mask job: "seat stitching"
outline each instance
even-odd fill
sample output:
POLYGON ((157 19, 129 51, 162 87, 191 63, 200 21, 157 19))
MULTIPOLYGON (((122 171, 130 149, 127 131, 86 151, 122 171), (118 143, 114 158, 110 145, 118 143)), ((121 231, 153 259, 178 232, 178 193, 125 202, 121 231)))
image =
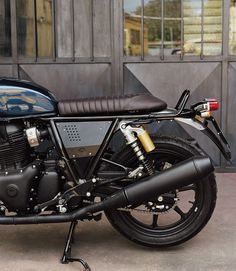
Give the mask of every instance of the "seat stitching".
POLYGON ((84 101, 82 99, 81 103, 82 105, 82 109, 83 113, 86 113, 84 107, 84 101))
POLYGON ((115 98, 111 100, 113 100, 113 111, 116 112, 115 100, 117 100, 115 98))
POLYGON ((89 112, 92 112, 91 107, 91 102, 90 101, 88 102, 89 112))
POLYGON ((107 113, 109 113, 109 101, 108 96, 106 96, 107 106, 107 113))
POLYGON ((78 112, 78 106, 76 101, 74 101, 74 107, 76 111, 75 114, 78 112))
POLYGON ((95 107, 95 112, 98 112, 97 107, 97 100, 99 99, 95 99, 94 101, 95 107))

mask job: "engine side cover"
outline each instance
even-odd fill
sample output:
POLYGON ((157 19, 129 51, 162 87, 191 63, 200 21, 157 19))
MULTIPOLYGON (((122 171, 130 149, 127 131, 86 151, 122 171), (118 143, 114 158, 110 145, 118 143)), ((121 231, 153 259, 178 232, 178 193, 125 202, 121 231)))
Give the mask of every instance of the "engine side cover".
POLYGON ((25 117, 52 116, 57 113, 57 102, 54 96, 47 90, 40 86, 30 82, 21 80, 13 79, 0 79, 0 118, 6 118, 25 117))
POLYGON ((21 171, 20 172, 18 171, 14 173, 10 173, 6 172, 5 173, 0 175, 0 199, 8 209, 10 211, 21 211, 26 209, 27 207, 27 203, 29 199, 29 194, 31 185, 34 179, 39 173, 39 166, 34 164, 31 164, 21 171))

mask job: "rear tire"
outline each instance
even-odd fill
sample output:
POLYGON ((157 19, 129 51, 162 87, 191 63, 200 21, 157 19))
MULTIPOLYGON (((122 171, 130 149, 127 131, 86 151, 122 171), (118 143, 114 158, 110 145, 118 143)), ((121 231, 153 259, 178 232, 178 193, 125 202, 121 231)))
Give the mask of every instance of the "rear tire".
MULTIPOLYGON (((141 245, 156 247, 173 246, 184 242, 190 239, 200 232, 210 219, 215 207, 217 192, 215 177, 213 174, 205 179, 190 186, 183 188, 178 192, 174 191, 170 191, 169 195, 174 194, 177 198, 177 195, 186 193, 194 188, 194 201, 193 205, 187 213, 184 212, 173 204, 173 209, 169 209, 167 213, 163 212, 153 215, 152 223, 144 224, 147 223, 142 221, 147 219, 146 218, 141 220, 133 215, 133 211, 114 210, 105 212, 108 219, 112 226, 119 232, 127 238, 141 245), (178 213, 180 220, 170 224, 171 225, 159 225, 160 217, 165 220, 168 213, 170 217, 171 212, 178 213), (186 189, 186 191, 180 191, 186 189)), ((164 170, 161 164, 163 164, 170 166, 179 162, 185 160, 194 155, 202 155, 201 150, 188 142, 178 138, 164 136, 153 139, 156 148, 152 153, 148 155, 150 160, 155 161, 157 170, 164 170)), ((123 151, 116 155, 113 160, 124 165, 131 167, 137 165, 137 161, 133 154, 132 148, 126 147, 123 151)), ((147 215, 152 215, 151 210, 147 209, 147 204, 139 207, 144 206, 147 215)), ((167 202, 171 200, 166 197, 167 202)), ((179 206, 179 201, 176 206, 179 206)))

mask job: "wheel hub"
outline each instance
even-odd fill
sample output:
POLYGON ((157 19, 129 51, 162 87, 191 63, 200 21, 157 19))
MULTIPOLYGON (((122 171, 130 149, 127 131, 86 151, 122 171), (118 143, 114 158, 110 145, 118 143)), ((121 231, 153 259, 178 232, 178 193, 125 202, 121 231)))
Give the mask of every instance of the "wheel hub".
POLYGON ((178 193, 177 191, 171 191, 171 192, 158 196, 155 200, 149 201, 146 205, 146 207, 149 211, 157 213, 166 213, 175 208, 176 205, 179 200, 178 193))

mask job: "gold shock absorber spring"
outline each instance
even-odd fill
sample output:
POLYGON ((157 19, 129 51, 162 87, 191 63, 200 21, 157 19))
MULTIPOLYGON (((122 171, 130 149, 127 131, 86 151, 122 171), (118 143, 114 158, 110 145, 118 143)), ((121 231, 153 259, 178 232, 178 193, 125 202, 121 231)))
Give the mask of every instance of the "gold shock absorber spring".
POLYGON ((155 173, 155 172, 151 164, 150 165, 150 161, 145 157, 145 155, 140 147, 138 143, 138 141, 136 141, 132 143, 131 146, 135 154, 138 159, 142 164, 149 175, 151 175, 155 173))
POLYGON ((145 152, 149 153, 155 149, 155 147, 147 131, 141 126, 133 126, 128 123, 130 122, 122 121, 119 125, 120 129, 124 136, 126 140, 127 144, 131 146, 134 152, 138 159, 142 164, 149 175, 151 175, 156 172, 155 171, 149 160, 144 153, 143 149, 140 146, 138 142, 138 138, 142 145, 145 151, 145 152))

